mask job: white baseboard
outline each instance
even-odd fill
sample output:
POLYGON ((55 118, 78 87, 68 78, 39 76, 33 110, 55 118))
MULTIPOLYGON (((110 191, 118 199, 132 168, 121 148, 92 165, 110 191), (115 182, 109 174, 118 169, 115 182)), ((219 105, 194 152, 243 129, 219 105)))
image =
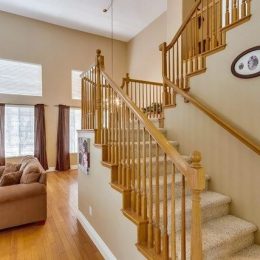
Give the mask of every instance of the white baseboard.
POLYGON ((78 165, 72 165, 69 167, 73 170, 78 169, 78 165))
POLYGON ((55 168, 56 167, 49 167, 48 170, 46 170, 47 173, 56 171, 55 168))
POLYGON ((102 239, 91 225, 86 218, 79 209, 78 212, 77 217, 82 226, 93 242, 99 250, 102 255, 105 259, 106 260, 117 260, 116 258, 108 247, 102 239))
MULTIPOLYGON (((49 167, 48 170, 46 170, 47 173, 51 172, 55 172, 55 170, 56 172, 55 167, 49 167)), ((70 168, 71 170, 75 170, 78 169, 78 165, 71 165, 70 168)))

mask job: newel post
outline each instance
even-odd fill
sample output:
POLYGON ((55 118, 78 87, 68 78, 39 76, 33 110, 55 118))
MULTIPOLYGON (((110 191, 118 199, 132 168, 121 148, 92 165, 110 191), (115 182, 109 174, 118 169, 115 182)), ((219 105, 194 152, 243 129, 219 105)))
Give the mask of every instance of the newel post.
MULTIPOLYGON (((163 42, 159 47, 159 49, 162 53, 162 77, 167 76, 167 66, 166 49, 166 42, 163 42)), ((165 106, 169 104, 169 98, 170 100, 169 94, 167 90, 167 84, 166 84, 163 79, 163 106, 165 106)))
POLYGON ((97 144, 101 144, 102 126, 102 117, 101 104, 102 100, 101 99, 101 83, 102 85, 101 78, 101 69, 105 68, 104 67, 104 58, 101 54, 101 50, 97 49, 96 52, 96 142, 97 144))
POLYGON ((201 203, 200 205, 201 200, 200 196, 201 192, 205 189, 205 175, 204 170, 200 163, 201 161, 201 153, 197 151, 195 151, 192 155, 192 162, 191 167, 196 170, 196 174, 192 180, 192 211, 191 234, 191 260, 202 260, 203 258, 202 247, 202 241, 201 208, 201 203))

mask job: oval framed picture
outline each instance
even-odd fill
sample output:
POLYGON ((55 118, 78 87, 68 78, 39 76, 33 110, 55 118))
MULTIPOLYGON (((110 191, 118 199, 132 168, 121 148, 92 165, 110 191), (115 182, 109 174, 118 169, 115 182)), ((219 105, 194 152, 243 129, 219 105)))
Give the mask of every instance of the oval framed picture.
POLYGON ((245 51, 238 56, 233 62, 231 68, 231 70, 234 76, 241 78, 246 79, 252 78, 260 76, 260 46, 256 46, 245 51))

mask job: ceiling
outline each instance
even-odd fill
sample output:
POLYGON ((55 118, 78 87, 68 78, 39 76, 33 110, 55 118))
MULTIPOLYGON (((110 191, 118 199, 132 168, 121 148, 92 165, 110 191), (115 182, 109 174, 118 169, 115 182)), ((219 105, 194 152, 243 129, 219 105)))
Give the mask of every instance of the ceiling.
MULTIPOLYGON (((0 10, 28 17, 58 25, 104 36, 111 37, 111 32, 112 28, 111 21, 111 8, 106 14, 101 11, 109 6, 110 0, 26 0, 0 0, 0 10)), ((140 32, 167 9, 167 0, 114 0, 113 5, 113 24, 114 38, 123 41, 128 41, 140 32)))

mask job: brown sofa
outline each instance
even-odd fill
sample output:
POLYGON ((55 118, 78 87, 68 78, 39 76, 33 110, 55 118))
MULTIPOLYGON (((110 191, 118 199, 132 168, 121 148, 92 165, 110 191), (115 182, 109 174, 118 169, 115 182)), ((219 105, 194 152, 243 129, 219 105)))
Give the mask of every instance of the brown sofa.
POLYGON ((36 158, 30 157, 25 157, 21 162, 21 168, 29 167, 33 164, 34 170, 36 166, 39 168, 40 176, 39 180, 37 182, 26 184, 18 184, 7 186, 0 187, 0 230, 3 229, 26 224, 30 223, 39 222, 44 223, 47 217, 47 203, 46 180, 46 173, 36 158))

